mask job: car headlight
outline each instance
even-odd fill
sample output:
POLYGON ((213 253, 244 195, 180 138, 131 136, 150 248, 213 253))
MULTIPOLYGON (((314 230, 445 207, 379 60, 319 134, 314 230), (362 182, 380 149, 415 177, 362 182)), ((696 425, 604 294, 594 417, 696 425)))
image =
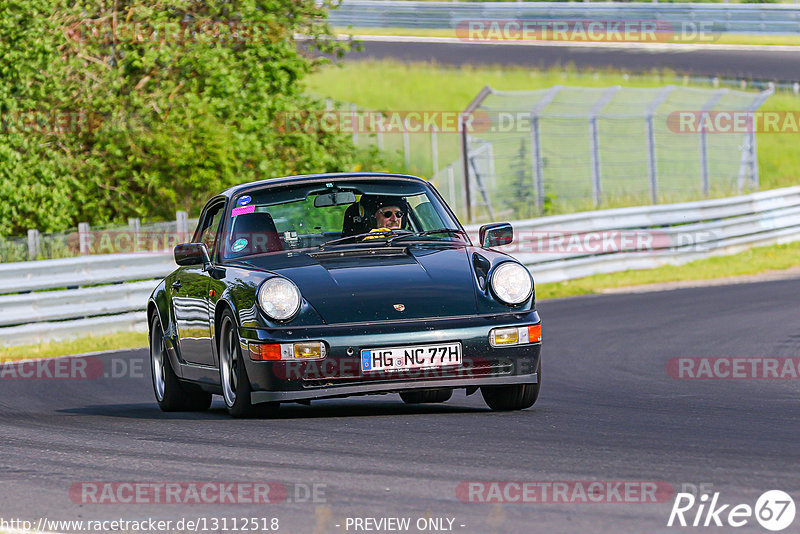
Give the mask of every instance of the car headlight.
POLYGON ((301 296, 299 290, 292 282, 287 279, 279 277, 269 279, 262 284, 258 292, 258 302, 262 310, 270 317, 277 320, 285 320, 291 318, 298 312, 301 302, 301 296))
POLYGON ((532 277, 526 268, 515 262, 505 262, 498 266, 493 272, 491 279, 491 287, 495 295, 504 303, 510 305, 516 305, 525 301, 530 297, 533 287, 532 277))

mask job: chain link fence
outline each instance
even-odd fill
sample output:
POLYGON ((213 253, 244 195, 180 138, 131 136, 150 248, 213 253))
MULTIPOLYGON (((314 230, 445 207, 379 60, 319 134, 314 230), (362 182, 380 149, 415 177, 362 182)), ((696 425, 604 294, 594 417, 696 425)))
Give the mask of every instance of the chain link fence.
POLYGON ((469 169, 468 220, 523 219, 543 214, 579 211, 587 209, 672 202, 758 190, 758 167, 753 114, 773 90, 751 93, 727 89, 699 89, 673 86, 651 89, 614 87, 590 88, 556 86, 537 91, 496 91, 486 87, 468 110, 471 123, 464 133, 464 169, 469 169))

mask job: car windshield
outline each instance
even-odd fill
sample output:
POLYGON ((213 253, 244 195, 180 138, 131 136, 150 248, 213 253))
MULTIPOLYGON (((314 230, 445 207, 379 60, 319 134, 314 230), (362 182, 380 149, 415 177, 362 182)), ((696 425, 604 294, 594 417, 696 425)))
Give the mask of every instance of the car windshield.
POLYGON ((358 179, 341 179, 332 181, 268 187, 248 191, 233 198, 233 207, 224 228, 222 250, 225 259, 238 258, 256 254, 277 253, 289 250, 316 249, 322 246, 388 244, 407 245, 412 242, 465 244, 468 239, 457 222, 427 184, 409 180, 391 179, 370 180, 358 179))

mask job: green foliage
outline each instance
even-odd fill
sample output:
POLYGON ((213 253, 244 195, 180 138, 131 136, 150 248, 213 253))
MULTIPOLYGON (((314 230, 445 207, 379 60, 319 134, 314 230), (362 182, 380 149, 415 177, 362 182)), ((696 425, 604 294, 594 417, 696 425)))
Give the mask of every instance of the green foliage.
POLYGON ((186 0, 83 1, 77 4, 64 0, 0 0, 0 108, 4 121, 0 141, 0 216, 7 223, 0 228, 0 235, 17 235, 32 227, 48 233, 73 226, 80 221, 101 224, 124 221, 127 217, 173 217, 177 208, 196 213, 208 196, 237 183, 289 174, 350 170, 358 164, 358 153, 346 136, 326 131, 283 132, 275 126, 285 111, 324 109, 324 103, 304 95, 300 81, 323 61, 309 57, 306 48, 341 55, 350 45, 330 39, 330 30, 324 22, 327 7, 312 0, 243 0, 238 2, 186 0), (298 45, 294 34, 308 35, 309 42, 298 45))

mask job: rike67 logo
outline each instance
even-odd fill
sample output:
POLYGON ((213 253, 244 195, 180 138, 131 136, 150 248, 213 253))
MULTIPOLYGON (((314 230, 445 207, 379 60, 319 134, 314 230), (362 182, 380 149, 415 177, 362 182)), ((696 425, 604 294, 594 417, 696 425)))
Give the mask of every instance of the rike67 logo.
POLYGON ((730 504, 724 504, 719 501, 720 493, 716 491, 710 499, 708 494, 702 494, 698 499, 692 493, 677 493, 675 500, 666 526, 696 527, 725 526, 737 528, 747 525, 754 518, 764 528, 771 531, 782 531, 792 524, 796 514, 795 504, 791 496, 781 490, 771 490, 762 494, 756 501, 754 506, 743 503, 734 505, 730 504))

